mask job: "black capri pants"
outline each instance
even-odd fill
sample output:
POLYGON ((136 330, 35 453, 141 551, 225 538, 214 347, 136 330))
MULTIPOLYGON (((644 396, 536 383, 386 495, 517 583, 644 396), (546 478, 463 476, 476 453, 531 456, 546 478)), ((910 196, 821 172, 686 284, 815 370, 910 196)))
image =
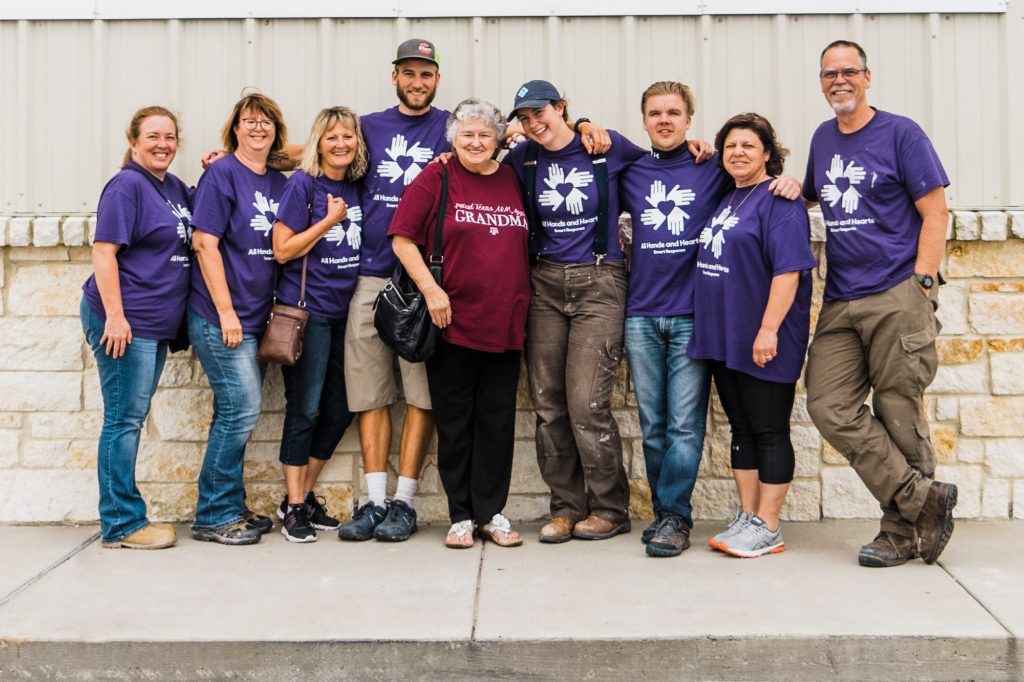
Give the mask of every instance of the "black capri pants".
POLYGON ((710 367, 719 397, 730 423, 732 437, 731 450, 731 467, 740 470, 758 470, 760 483, 769 484, 786 484, 792 481, 795 465, 795 457, 790 436, 790 420, 795 394, 795 383, 781 383, 763 380, 727 367, 724 362, 712 361, 710 367))

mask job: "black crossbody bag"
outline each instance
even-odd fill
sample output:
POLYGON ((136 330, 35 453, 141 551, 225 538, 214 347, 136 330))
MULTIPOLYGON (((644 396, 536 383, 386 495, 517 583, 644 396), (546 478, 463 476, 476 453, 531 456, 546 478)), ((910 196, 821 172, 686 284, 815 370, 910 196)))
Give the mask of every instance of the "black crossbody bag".
MULTIPOLYGON (((433 324, 424 297, 399 261, 396 265, 392 277, 378 295, 374 305, 374 325, 382 341, 400 357, 412 363, 425 361, 435 354, 442 330, 433 324)), ((428 258, 428 267, 436 283, 440 286, 442 282, 443 259, 442 250, 443 229, 448 197, 448 170, 443 165, 441 195, 436 221, 432 252, 428 258)))

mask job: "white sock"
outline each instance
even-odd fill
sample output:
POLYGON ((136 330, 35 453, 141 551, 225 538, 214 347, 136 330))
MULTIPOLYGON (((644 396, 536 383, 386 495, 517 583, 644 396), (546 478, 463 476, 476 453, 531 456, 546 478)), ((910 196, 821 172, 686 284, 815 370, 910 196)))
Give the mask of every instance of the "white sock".
POLYGON ((365 473, 365 482, 368 499, 375 505, 380 506, 384 506, 386 501, 387 481, 387 472, 365 473))
POLYGON ((418 484, 417 479, 400 476, 398 480, 395 499, 403 502, 413 508, 413 499, 416 493, 418 484))

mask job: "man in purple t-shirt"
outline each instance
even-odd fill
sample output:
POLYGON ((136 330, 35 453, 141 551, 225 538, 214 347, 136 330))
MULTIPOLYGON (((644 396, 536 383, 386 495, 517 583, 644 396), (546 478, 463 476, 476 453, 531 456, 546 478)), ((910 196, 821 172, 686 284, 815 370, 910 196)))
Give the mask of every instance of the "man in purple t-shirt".
POLYGON ((401 441, 397 489, 391 501, 387 502, 387 471, 392 429, 390 407, 400 397, 394 369, 395 355, 380 339, 373 324, 375 299, 394 269, 396 262, 387 233, 402 193, 431 159, 450 148, 444 133, 448 112, 431 106, 440 77, 436 48, 430 41, 413 38, 399 45, 391 78, 399 100, 397 106, 361 117, 362 130, 369 154, 369 164, 362 191, 363 221, 360 273, 350 305, 345 339, 345 380, 349 409, 357 413, 364 465, 367 500, 338 532, 342 540, 366 540, 403 541, 417 530, 413 500, 433 426, 433 419, 424 363, 398 361, 407 408, 401 441))
POLYGON ((882 507, 881 529, 874 540, 860 549, 859 564, 874 567, 896 566, 918 556, 933 564, 952 534, 957 486, 934 481, 935 460, 922 398, 938 367, 935 340, 941 326, 936 319, 938 267, 943 254, 948 216, 944 191, 949 181, 927 136, 912 120, 869 107, 866 93, 872 82, 864 51, 857 43, 836 40, 823 50, 820 61, 820 87, 837 117, 820 125, 812 137, 803 193, 808 205, 820 204, 827 232, 826 251, 828 270, 823 304, 809 353, 806 374, 809 413, 825 439, 845 456, 882 507), (871 391, 873 411, 863 403, 871 391))

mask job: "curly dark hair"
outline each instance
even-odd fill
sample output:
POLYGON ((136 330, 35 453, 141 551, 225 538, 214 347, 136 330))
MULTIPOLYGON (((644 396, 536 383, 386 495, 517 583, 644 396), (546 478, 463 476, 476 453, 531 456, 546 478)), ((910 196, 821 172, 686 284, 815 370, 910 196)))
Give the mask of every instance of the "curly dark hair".
MULTIPOLYGON (((785 158, 790 151, 781 145, 770 122, 758 113, 749 112, 736 115, 730 118, 717 133, 715 139, 715 148, 721 150, 729 133, 736 128, 750 130, 758 136, 765 149, 770 155, 766 165, 766 172, 773 177, 778 177, 782 172, 785 158)), ((724 167, 721 153, 718 158, 719 167, 724 167)))

